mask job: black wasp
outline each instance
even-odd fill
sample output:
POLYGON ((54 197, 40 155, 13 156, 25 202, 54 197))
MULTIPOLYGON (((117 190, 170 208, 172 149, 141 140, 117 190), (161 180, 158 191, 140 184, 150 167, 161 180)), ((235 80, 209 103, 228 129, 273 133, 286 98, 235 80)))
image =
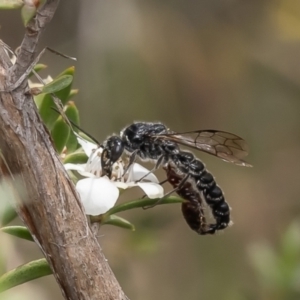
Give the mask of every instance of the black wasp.
POLYGON ((179 144, 187 146, 207 153, 218 157, 226 161, 242 166, 252 166, 241 159, 248 155, 248 147, 245 141, 236 135, 227 132, 214 130, 201 130, 182 133, 178 133, 171 131, 164 125, 160 123, 137 122, 130 125, 121 131, 120 136, 112 135, 103 144, 104 150, 102 156, 102 165, 108 173, 113 164, 120 158, 124 151, 130 158, 130 164, 134 162, 137 157, 143 160, 151 160, 156 162, 156 168, 170 160, 176 159, 176 155, 180 152, 179 144), (188 136, 193 133, 196 137, 188 136))
POLYGON ((185 181, 182 185, 183 178, 182 174, 179 174, 177 170, 169 164, 164 167, 167 175, 167 179, 176 191, 178 195, 188 201, 182 202, 181 208, 183 215, 186 221, 190 228, 196 232, 201 235, 208 234, 212 234, 216 232, 215 224, 207 225, 205 215, 204 209, 202 201, 200 194, 194 187, 192 181, 185 181), (178 189, 179 185, 182 187, 178 189))
MULTIPOLYGON (((202 194, 204 199, 212 210, 216 223, 211 231, 214 231, 226 228, 230 222, 229 207, 224 198, 222 191, 216 183, 213 176, 206 170, 205 165, 190 152, 180 150, 179 145, 184 145, 207 153, 218 157, 226 161, 242 166, 251 166, 241 159, 248 154, 248 147, 245 141, 241 138, 231 133, 214 130, 201 130, 182 133, 178 133, 171 131, 164 125, 160 123, 154 123, 138 122, 130 125, 123 130, 119 136, 110 136, 103 144, 104 150, 101 158, 103 171, 110 177, 112 166, 120 157, 124 152, 130 156, 129 166, 134 162, 137 157, 143 160, 151 160, 155 162, 155 169, 161 165, 170 167, 177 172, 177 176, 181 177, 181 182, 176 185, 176 191, 182 193, 184 190, 184 185, 192 180, 198 193, 202 194)), ((173 185, 169 177, 168 181, 173 185)))
MULTIPOLYGON (((177 194, 185 200, 182 204, 182 212, 184 217, 190 228, 194 230, 200 235, 213 234, 218 230, 226 229, 230 222, 230 208, 225 200, 221 190, 216 184, 212 176, 210 174, 213 184, 211 190, 207 189, 206 191, 204 188, 202 194, 199 190, 200 188, 195 187, 195 182, 184 180, 184 176, 170 161, 164 168, 166 172, 168 181, 173 187, 177 194), (201 196, 204 197, 205 202, 212 208, 212 214, 216 221, 216 224, 207 224, 206 221, 203 202, 201 196), (216 188, 216 192, 212 190, 216 188)), ((199 185, 199 179, 196 184, 199 185)))
MULTIPOLYGON (((181 151, 176 156, 176 160, 170 160, 165 167, 167 174, 167 179, 172 185, 179 196, 194 203, 196 198, 200 199, 199 202, 201 202, 201 196, 203 198, 212 211, 213 216, 217 223, 209 225, 209 229, 204 233, 203 230, 200 234, 210 233, 211 234, 218 230, 221 230, 226 228, 230 222, 230 208, 226 201, 223 193, 220 187, 217 185, 215 180, 211 173, 206 169, 204 164, 190 152, 186 151, 181 151)), ((189 212, 193 208, 189 207, 189 212)), ((195 206, 194 204, 193 206, 197 210, 195 206)))

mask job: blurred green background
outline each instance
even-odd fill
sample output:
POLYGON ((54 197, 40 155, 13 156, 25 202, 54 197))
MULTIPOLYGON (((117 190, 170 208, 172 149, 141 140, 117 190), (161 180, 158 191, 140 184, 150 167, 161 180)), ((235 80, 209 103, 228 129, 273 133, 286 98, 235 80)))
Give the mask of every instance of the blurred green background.
MULTIPOLYGON (((121 285, 130 299, 198 300, 287 299, 300 299, 300 231, 298 223, 300 211, 299 157, 300 153, 300 0, 269 0, 251 1, 225 0, 107 1, 62 1, 54 19, 44 34, 40 47, 48 46, 66 54, 77 57, 75 87, 81 90, 75 100, 81 112, 81 126, 100 141, 136 120, 164 122, 175 131, 199 129, 219 129, 235 133, 245 138, 250 146, 249 161, 255 168, 241 168, 201 153, 197 153, 216 178, 232 208, 234 226, 214 236, 198 236, 187 227, 180 211, 180 205, 158 206, 150 210, 135 210, 121 215, 136 224, 136 232, 131 232, 108 226, 102 228, 99 239, 104 252, 121 285)), ((1 39, 14 48, 20 44, 23 32, 19 11, 0 11, 1 39)), ((17 299, 26 299, 26 292, 40 299, 63 299, 53 278, 48 277, 12 290, 22 293, 17 299)), ((41 256, 35 244, 10 238, 5 243, 10 258, 7 263, 11 269, 20 263, 41 256)), ((74 63, 49 53, 41 60, 49 66, 45 74, 55 75, 74 63)), ((125 194, 126 199, 137 198, 138 192, 133 195, 125 194)), ((163 172, 157 175, 163 180, 163 172)))

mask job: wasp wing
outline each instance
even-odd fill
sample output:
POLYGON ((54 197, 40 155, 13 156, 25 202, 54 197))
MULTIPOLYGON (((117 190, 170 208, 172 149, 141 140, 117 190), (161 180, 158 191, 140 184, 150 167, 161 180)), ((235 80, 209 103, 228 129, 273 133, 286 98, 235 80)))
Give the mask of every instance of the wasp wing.
POLYGON ((229 132, 213 130, 199 130, 195 131, 180 133, 175 133, 171 132, 157 136, 157 138, 166 138, 174 141, 179 144, 183 145, 202 151, 220 158, 225 161, 241 166, 251 167, 251 165, 245 162, 243 158, 248 155, 249 148, 245 140, 238 136, 229 132))

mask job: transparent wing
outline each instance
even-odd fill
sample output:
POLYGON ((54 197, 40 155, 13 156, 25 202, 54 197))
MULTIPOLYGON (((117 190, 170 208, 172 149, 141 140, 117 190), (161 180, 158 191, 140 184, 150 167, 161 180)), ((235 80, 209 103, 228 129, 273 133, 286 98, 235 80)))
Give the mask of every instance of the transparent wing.
POLYGON ((166 138, 174 141, 180 144, 202 151, 220 158, 225 161, 241 166, 251 167, 251 165, 244 161, 243 158, 248 155, 249 148, 245 140, 238 136, 234 134, 228 132, 213 130, 199 130, 195 131, 180 133, 168 133, 157 136, 157 138, 166 138))

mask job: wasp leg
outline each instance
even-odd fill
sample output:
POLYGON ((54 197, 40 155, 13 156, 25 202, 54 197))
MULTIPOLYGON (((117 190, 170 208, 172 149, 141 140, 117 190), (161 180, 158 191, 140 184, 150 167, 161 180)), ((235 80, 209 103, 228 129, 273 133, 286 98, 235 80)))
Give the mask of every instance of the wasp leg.
POLYGON ((131 156, 130 154, 129 162, 125 169, 124 168, 123 176, 124 178, 124 175, 128 172, 129 168, 135 161, 137 156, 138 150, 134 150, 136 151, 132 152, 131 156))
POLYGON ((155 167, 154 167, 147 173, 139 179, 134 182, 136 183, 140 182, 150 174, 157 170, 164 160, 164 156, 160 156, 155 165, 155 167))

